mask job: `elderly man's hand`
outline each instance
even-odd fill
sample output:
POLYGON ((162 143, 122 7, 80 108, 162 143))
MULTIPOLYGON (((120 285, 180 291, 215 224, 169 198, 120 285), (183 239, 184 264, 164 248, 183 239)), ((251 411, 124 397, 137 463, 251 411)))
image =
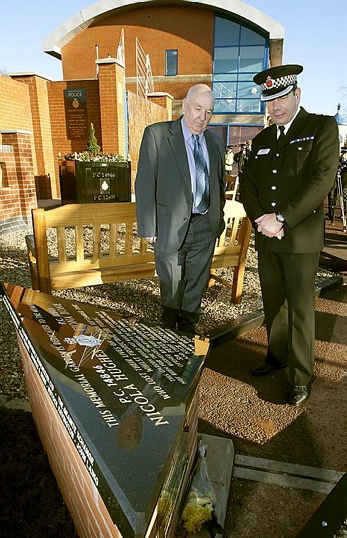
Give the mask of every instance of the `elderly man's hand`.
POLYGON ((257 231, 270 238, 276 237, 280 240, 284 236, 283 224, 278 222, 276 219, 276 213, 272 213, 270 214, 265 214, 258 218, 255 222, 257 225, 257 231))

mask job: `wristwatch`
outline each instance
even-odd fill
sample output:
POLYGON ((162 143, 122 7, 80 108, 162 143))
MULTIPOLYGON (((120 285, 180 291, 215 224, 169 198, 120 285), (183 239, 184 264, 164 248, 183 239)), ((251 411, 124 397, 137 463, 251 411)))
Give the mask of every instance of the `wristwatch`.
POLYGON ((284 217, 281 213, 277 213, 276 216, 276 220, 281 223, 283 224, 285 221, 284 217))

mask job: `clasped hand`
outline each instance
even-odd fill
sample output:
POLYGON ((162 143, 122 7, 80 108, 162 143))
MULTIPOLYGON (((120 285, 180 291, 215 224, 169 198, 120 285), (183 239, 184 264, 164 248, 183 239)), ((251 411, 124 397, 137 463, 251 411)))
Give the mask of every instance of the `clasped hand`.
POLYGON ((276 213, 272 213, 270 214, 265 214, 256 219, 255 222, 257 225, 257 231, 270 238, 275 237, 280 240, 281 240, 284 235, 284 229, 283 224, 278 222, 276 219, 276 213))

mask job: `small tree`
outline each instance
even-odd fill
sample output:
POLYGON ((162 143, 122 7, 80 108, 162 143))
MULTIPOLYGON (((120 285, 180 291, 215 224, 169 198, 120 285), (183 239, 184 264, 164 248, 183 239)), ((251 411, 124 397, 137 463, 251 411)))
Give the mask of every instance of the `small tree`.
MULTIPOLYGON (((87 147, 83 152, 78 152, 68 153, 64 155, 64 159, 68 161, 75 160, 73 161, 94 162, 127 162, 127 158, 125 156, 118 154, 102 152, 100 147, 97 142, 95 134, 95 128, 92 122, 90 125, 88 136, 87 147)), ((61 154, 58 154, 58 157, 61 158, 61 154)))
POLYGON ((98 154, 100 151, 100 147, 97 142, 97 139, 95 135, 95 129, 93 123, 91 123, 90 126, 89 133, 88 137, 87 150, 88 151, 93 154, 98 154))

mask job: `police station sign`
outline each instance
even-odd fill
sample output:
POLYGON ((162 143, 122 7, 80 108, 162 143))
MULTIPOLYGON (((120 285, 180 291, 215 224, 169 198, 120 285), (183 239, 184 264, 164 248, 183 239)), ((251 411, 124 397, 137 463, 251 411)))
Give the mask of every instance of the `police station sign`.
POLYGON ((64 90, 64 100, 66 125, 67 140, 88 140, 88 123, 86 90, 83 88, 68 88, 64 90))

